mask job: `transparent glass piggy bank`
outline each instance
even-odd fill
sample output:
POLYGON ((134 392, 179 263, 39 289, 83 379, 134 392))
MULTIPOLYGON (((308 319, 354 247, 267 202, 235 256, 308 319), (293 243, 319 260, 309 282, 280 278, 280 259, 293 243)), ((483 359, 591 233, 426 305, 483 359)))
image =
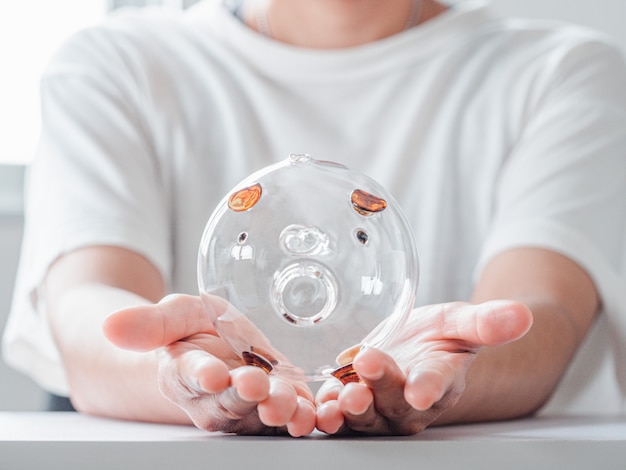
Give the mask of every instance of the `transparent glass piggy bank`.
POLYGON ((350 362, 360 347, 369 346, 383 349, 403 323, 413 305, 418 278, 418 257, 413 232, 399 206, 384 188, 367 176, 335 163, 315 160, 306 155, 292 155, 287 159, 253 174, 234 188, 217 207, 206 225, 199 251, 198 274, 200 294, 219 334, 247 364, 259 366, 268 372, 297 380, 316 381, 336 377, 345 382, 358 380, 350 362))

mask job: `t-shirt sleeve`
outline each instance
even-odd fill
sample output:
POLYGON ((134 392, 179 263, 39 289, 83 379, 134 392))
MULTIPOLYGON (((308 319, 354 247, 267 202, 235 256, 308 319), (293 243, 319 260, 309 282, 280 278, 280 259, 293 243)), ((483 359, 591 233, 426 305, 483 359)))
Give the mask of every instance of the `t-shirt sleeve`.
POLYGON ((64 373, 41 308, 42 298, 36 294, 51 263, 61 255, 81 247, 99 245, 121 246, 142 254, 158 267, 167 281, 171 265, 167 183, 165 175, 152 144, 149 117, 149 104, 141 101, 143 96, 139 80, 112 41, 104 41, 98 31, 87 31, 72 39, 61 49, 44 74, 41 87, 42 111, 41 136, 35 160, 28 172, 23 246, 11 315, 4 341, 4 350, 6 361, 28 372, 46 388, 60 394, 67 392, 64 373))
MULTIPOLYGON (((497 190, 494 219, 480 257, 476 277, 491 258, 507 249, 524 246, 541 247, 561 253, 578 263, 591 276, 600 294, 604 309, 614 329, 614 343, 621 361, 626 357, 626 279, 624 261, 626 253, 626 70, 621 52, 601 41, 583 41, 565 53, 555 54, 545 68, 551 78, 541 85, 544 89, 529 111, 523 132, 501 174, 497 190)), ((626 393, 626 365, 622 362, 619 366, 624 374, 621 378, 622 386, 626 393)))

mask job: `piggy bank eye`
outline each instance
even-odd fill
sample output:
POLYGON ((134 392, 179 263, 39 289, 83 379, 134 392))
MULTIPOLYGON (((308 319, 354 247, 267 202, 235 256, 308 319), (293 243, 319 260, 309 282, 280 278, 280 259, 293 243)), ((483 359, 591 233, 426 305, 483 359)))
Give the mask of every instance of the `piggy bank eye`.
POLYGON ((251 209, 259 200, 262 193, 262 186, 258 183, 237 191, 230 195, 228 202, 228 207, 235 212, 241 212, 251 209))
POLYGON ((244 231, 245 232, 241 232, 238 236, 238 242, 240 245, 245 243, 247 241, 248 237, 248 233, 244 231))
POLYGON ((368 243, 369 239, 369 235, 364 230, 360 229, 356 231, 355 232, 355 236, 358 242, 364 246, 368 243))
POLYGON ((369 216, 375 213, 385 210, 387 206, 387 202, 383 198, 369 193, 360 189, 355 189, 351 195, 351 200, 353 209, 363 216, 369 216))

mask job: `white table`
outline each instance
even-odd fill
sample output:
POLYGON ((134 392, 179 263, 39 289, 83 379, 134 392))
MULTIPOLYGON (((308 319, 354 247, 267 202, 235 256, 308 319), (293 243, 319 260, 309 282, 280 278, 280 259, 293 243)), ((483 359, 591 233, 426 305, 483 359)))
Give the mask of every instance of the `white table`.
POLYGON ((165 468, 176 470, 187 468, 216 469, 333 469, 439 469, 452 468, 461 470, 474 469, 589 469, 593 470, 626 469, 626 417, 618 418, 540 418, 498 423, 431 428, 416 436, 405 437, 349 438, 331 438, 318 433, 306 438, 247 437, 207 433, 191 427, 160 425, 119 421, 90 417, 75 413, 44 413, 0 412, 0 469, 82 469, 165 468))

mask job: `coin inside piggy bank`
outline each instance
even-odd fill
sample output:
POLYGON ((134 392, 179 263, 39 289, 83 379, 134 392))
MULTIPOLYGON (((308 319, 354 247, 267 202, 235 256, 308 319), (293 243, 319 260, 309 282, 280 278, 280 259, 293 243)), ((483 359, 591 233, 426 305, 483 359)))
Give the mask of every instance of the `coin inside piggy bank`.
POLYGON ((200 294, 219 334, 242 359, 242 363, 261 367, 269 373, 305 381, 320 381, 334 376, 345 382, 359 379, 349 364, 360 347, 369 346, 383 349, 402 325, 414 303, 418 277, 418 257, 413 232, 399 205, 381 185, 363 174, 336 163, 316 160, 306 155, 292 155, 287 159, 254 173, 228 193, 212 214, 204 231, 199 250, 198 275, 200 294))

